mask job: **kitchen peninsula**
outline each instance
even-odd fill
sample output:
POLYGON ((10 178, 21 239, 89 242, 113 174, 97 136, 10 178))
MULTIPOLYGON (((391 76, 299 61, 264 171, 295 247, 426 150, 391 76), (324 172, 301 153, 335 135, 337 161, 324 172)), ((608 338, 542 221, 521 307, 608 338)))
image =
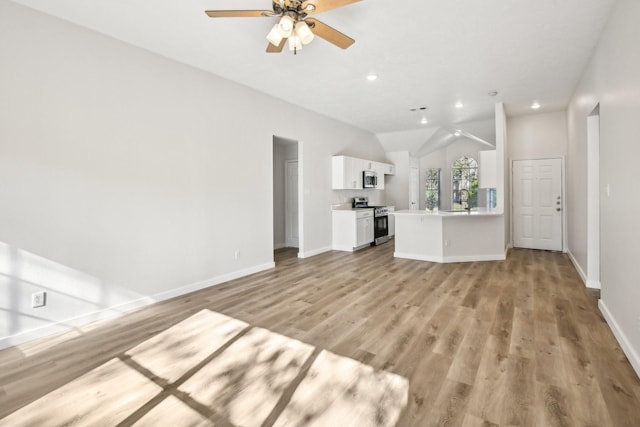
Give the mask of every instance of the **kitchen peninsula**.
POLYGON ((443 210, 434 212, 415 210, 402 210, 394 212, 395 220, 395 257, 443 263, 500 260, 505 260, 504 233, 504 214, 495 210, 480 209, 469 212, 465 211, 448 212, 443 210))

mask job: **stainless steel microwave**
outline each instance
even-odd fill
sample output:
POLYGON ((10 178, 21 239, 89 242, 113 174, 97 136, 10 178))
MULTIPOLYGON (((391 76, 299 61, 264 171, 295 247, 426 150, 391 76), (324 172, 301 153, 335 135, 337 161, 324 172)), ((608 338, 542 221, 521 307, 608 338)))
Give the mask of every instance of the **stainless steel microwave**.
POLYGON ((376 188, 377 186, 377 176, 376 172, 372 171, 363 171, 363 188, 376 188))

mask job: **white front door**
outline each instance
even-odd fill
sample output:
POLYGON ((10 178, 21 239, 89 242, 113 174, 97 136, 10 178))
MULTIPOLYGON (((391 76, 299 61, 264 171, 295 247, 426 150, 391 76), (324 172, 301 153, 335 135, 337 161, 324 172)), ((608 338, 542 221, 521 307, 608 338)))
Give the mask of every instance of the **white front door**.
POLYGON ((562 228, 563 208, 562 181, 562 159, 554 159, 528 160, 514 161, 512 172, 513 200, 513 235, 514 247, 561 251, 563 247, 562 242, 563 232, 562 228))
POLYGON ((410 201, 409 210, 416 210, 420 207, 418 206, 419 202, 419 169, 411 167, 410 172, 410 201))
POLYGON ((288 160, 285 163, 286 170, 285 171, 285 231, 286 247, 299 247, 299 243, 298 232, 299 228, 298 213, 298 161, 288 160))

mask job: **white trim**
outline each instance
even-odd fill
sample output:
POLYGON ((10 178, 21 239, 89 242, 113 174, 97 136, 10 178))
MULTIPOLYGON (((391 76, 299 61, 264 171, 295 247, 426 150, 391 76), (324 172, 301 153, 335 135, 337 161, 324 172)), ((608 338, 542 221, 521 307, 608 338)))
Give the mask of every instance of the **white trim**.
POLYGON ((570 250, 567 253, 572 263, 582 280, 582 282, 586 284, 586 276, 582 268, 570 250))
POLYGON ((640 357, 631 344, 624 333, 622 331, 612 314, 609 310, 604 301, 601 298, 598 303, 599 308, 617 340, 639 378, 640 376, 640 357))
POLYGON ((440 263, 470 262, 489 261, 500 261, 506 259, 506 253, 502 254, 479 255, 459 256, 452 256, 444 257, 430 256, 422 254, 418 254, 399 252, 394 252, 394 257, 408 259, 440 263))
POLYGON ((347 252, 354 252, 354 248, 349 246, 337 245, 333 245, 332 250, 342 251, 347 252))
POLYGON ((6 348, 22 344, 35 339, 46 337, 65 332, 77 327, 101 320, 112 319, 154 303, 183 295, 263 271, 274 268, 275 262, 270 262, 260 265, 214 277, 209 279, 156 294, 129 301, 121 304, 60 321, 39 328, 0 338, 0 350, 6 348))
MULTIPOLYGON (((299 247, 299 236, 295 239, 290 235, 289 230, 292 219, 288 208, 289 204, 289 200, 293 195, 290 190, 289 170, 289 166, 295 163, 298 170, 298 177, 300 173, 300 167, 298 159, 288 159, 284 161, 285 191, 285 241, 287 247, 299 247)), ((295 194, 297 205, 298 203, 298 211, 300 207, 299 199, 299 195, 295 194)), ((299 177, 297 185, 300 183, 299 177)), ((298 226, 298 235, 300 230, 298 226)), ((298 222, 299 220, 299 214, 298 216, 298 222)))
POLYGON ((307 258, 327 252, 332 250, 332 248, 330 247, 323 247, 325 248, 321 248, 309 251, 303 252, 302 251, 298 252, 298 258, 307 258))
POLYGON ((600 126, 599 103, 586 118, 587 122, 587 248, 586 269, 587 283, 600 283, 601 254, 600 237, 601 228, 600 223, 600 159, 600 126))
POLYGON ((601 282, 597 281, 588 280, 586 275, 584 271, 570 250, 565 253, 567 253, 574 267, 578 273, 582 281, 586 287, 594 289, 601 289, 601 282))
POLYGON ((596 289, 601 289, 601 283, 598 281, 591 280, 587 280, 585 284, 587 288, 596 289))

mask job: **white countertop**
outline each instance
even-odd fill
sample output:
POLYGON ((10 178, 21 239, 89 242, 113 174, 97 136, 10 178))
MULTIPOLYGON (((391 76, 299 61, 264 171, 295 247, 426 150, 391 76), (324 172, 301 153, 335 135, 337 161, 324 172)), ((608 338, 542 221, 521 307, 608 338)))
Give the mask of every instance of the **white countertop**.
MULTIPOLYGON (((354 208, 350 206, 336 205, 332 205, 331 209, 334 211, 360 211, 366 208, 354 208)), ((396 208, 393 206, 387 206, 387 208, 396 208)), ((374 209, 374 207, 369 207, 369 209, 374 209)))
POLYGON ((489 216, 502 216, 504 212, 483 208, 479 208, 470 212, 464 211, 457 211, 453 212, 449 211, 441 211, 431 212, 424 210, 402 210, 388 213, 391 215, 409 215, 422 216, 445 217, 466 217, 489 216))

